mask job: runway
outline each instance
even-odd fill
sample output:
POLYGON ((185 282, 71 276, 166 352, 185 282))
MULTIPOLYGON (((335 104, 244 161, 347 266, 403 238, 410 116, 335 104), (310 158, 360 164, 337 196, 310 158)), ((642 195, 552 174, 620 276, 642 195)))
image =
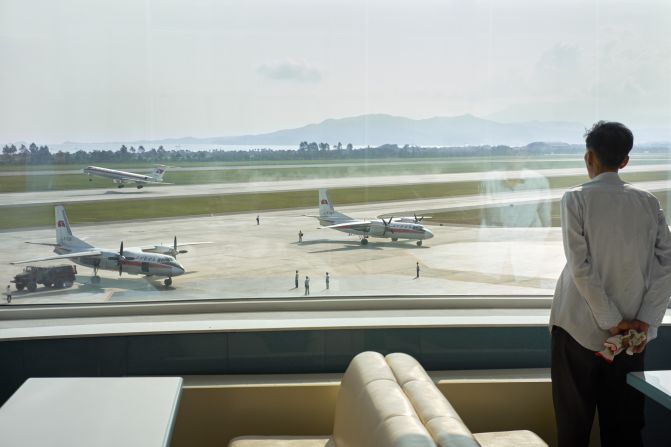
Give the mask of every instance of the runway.
MULTIPOLYGON (((0 207, 41 204, 63 204, 107 200, 153 199, 189 196, 200 196, 251 193, 308 190, 322 188, 339 188, 384 186, 410 184, 423 184, 474 181, 483 181, 497 174, 490 172, 471 172, 467 173, 387 176, 327 178, 287 181, 267 181, 240 183, 228 183, 185 185, 148 186, 140 190, 131 187, 120 189, 114 187, 103 189, 65 190, 32 192, 8 193, 0 194, 0 207)), ((584 168, 561 168, 563 169, 527 170, 502 171, 506 177, 524 178, 541 176, 548 177, 560 177, 582 175, 587 179, 584 168)), ((629 167, 626 172, 633 173, 671 171, 671 165, 642 165, 629 167)))
MULTIPOLYGON (((347 162, 326 163, 276 164, 210 166, 196 166, 182 167, 168 166, 169 172, 210 171, 265 170, 307 168, 350 167, 357 167, 361 165, 360 161, 354 160, 347 162)), ((24 170, 0 171, 0 177, 22 175, 29 176, 52 175, 65 175, 82 174, 82 169, 66 169, 62 170, 24 170)), ((539 161, 535 158, 516 158, 512 160, 503 159, 496 160, 496 164, 521 163, 539 161)), ((381 161, 369 160, 364 163, 368 166, 395 166, 400 163, 396 161, 381 161)), ((557 157, 555 158, 542 158, 542 162, 557 161, 571 161, 580 162, 583 157, 557 157)), ((443 159, 438 163, 461 164, 467 164, 474 163, 475 159, 443 159)), ((436 160, 428 159, 420 160, 404 160, 402 165, 419 165, 436 163, 436 160)), ((118 168, 132 172, 152 172, 154 168, 118 168)), ((643 159, 640 161, 650 162, 650 159, 643 159)), ((669 159, 658 159, 663 162, 669 159)))

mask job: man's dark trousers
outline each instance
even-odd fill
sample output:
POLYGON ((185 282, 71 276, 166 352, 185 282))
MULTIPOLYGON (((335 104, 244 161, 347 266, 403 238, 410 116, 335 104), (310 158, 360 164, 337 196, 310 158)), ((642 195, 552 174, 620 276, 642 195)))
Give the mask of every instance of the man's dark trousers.
POLYGON ((620 446, 635 447, 642 446, 641 433, 644 423, 644 396, 632 387, 626 384, 626 373, 633 371, 642 371, 644 367, 644 353, 631 356, 623 352, 616 356, 613 362, 609 363, 602 358, 595 356, 594 352, 585 348, 572 338, 570 333, 555 325, 552 329, 552 366, 551 370, 553 399, 558 433, 559 447, 577 447, 588 446, 595 408, 598 408, 601 439, 602 447, 620 446))

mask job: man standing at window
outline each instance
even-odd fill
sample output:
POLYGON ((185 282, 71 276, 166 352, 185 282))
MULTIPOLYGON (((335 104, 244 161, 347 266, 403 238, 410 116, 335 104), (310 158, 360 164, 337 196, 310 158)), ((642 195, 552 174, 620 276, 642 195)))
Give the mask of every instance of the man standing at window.
POLYGON ((621 123, 598 121, 586 135, 585 161, 590 181, 566 192, 561 201, 561 226, 567 263, 557 283, 550 318, 552 333, 552 388, 560 447, 579 447, 588 445, 595 408, 598 408, 602 446, 642 446, 641 431, 644 424, 644 396, 626 384, 626 373, 644 369, 644 344, 635 349, 635 355, 620 354, 611 364, 593 354, 603 349, 606 338, 632 328, 647 334, 648 341, 656 337, 657 327, 661 324, 671 292, 671 235, 658 201, 652 194, 622 181, 617 173, 629 162, 628 154, 633 145, 633 133, 621 123))

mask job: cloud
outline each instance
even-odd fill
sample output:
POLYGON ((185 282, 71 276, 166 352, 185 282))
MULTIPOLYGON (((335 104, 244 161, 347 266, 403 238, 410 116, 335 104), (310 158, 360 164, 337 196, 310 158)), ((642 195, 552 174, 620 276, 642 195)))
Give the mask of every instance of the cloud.
POLYGON ((301 82, 319 82, 321 79, 321 72, 315 67, 304 61, 286 60, 282 61, 274 61, 260 66, 257 70, 258 74, 265 77, 276 80, 285 80, 301 82))

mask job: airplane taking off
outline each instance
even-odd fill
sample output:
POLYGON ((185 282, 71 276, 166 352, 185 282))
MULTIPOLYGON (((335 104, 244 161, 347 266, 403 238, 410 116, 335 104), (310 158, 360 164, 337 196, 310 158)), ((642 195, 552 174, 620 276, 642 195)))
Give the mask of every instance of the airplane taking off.
POLYGON ((126 184, 135 183, 137 188, 139 189, 143 188, 145 184, 169 184, 163 182, 163 176, 167 169, 166 165, 160 165, 155 167, 151 174, 145 175, 93 166, 89 166, 83 169, 83 173, 89 175, 89 181, 92 181, 91 176, 98 176, 111 179, 114 183, 118 184, 118 188, 123 188, 126 184))
POLYGON ((411 223, 401 219, 408 219, 406 218, 395 219, 391 216, 388 221, 383 218, 378 220, 357 220, 336 211, 335 210, 330 200, 326 189, 319 189, 319 209, 320 213, 318 217, 320 224, 326 227, 350 234, 354 234, 360 236, 362 245, 368 244, 368 237, 389 238, 393 241, 397 241, 400 239, 416 240, 417 246, 421 246, 423 240, 433 238, 433 233, 422 225, 416 222, 411 223))
MULTIPOLYGON (((165 277, 164 284, 168 288, 172 283, 172 277, 184 274, 184 267, 176 261, 175 257, 164 254, 144 252, 140 249, 130 249, 124 250, 122 241, 119 251, 102 248, 97 248, 75 237, 71 230, 64 207, 59 205, 55 207, 56 235, 56 244, 40 244, 54 247, 54 251, 57 255, 14 262, 10 264, 19 264, 58 259, 68 259, 77 264, 93 268, 94 274, 91 281, 95 284, 100 283, 100 278, 97 274, 98 269, 118 271, 120 276, 123 272, 129 274, 139 274, 147 276, 165 277)), ((175 240, 175 250, 177 250, 176 239, 175 240)))

